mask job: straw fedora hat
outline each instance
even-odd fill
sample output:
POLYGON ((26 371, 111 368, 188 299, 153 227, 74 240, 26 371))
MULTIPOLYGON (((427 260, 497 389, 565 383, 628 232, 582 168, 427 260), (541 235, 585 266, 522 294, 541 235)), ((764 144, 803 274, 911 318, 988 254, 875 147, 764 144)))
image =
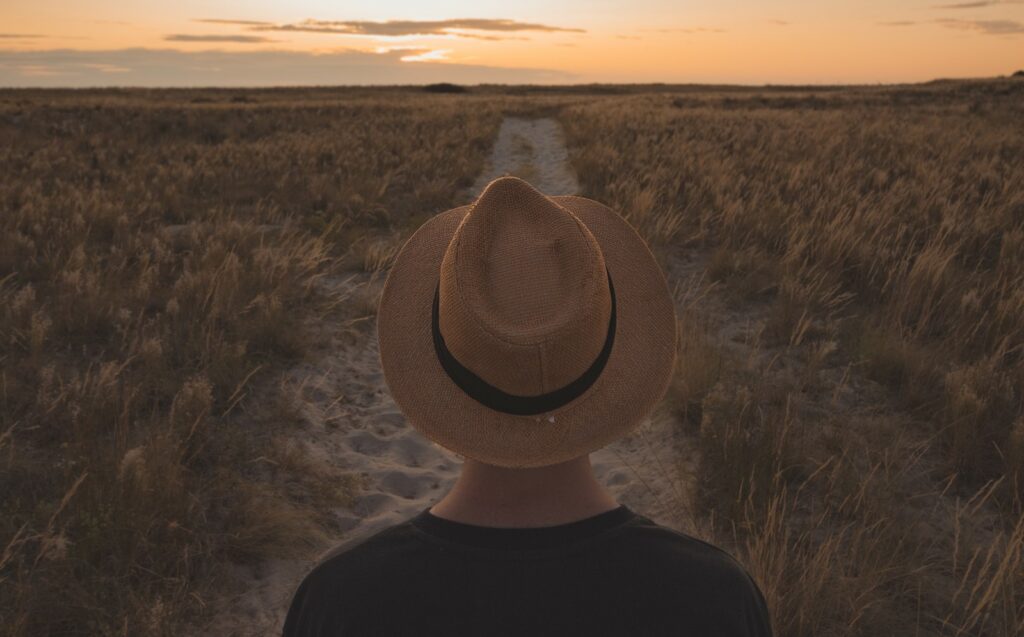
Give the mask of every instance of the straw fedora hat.
POLYGON ((378 307, 377 325, 382 367, 389 390, 411 425, 432 441, 460 455, 497 466, 521 468, 549 465, 580 457, 630 433, 648 415, 667 390, 676 356, 675 307, 664 275, 643 239, 619 214, 599 202, 579 196, 546 196, 521 178, 506 176, 492 180, 472 203, 442 212, 426 221, 402 246, 386 279, 378 307))

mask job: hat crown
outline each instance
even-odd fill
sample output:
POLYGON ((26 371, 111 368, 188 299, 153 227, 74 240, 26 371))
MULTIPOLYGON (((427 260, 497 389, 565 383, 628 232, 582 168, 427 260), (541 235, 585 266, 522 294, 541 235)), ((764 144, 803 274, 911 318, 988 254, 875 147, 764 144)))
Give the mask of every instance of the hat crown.
POLYGON ((607 336, 612 301, 603 256, 598 242, 579 218, 520 178, 508 176, 491 181, 475 201, 456 230, 442 260, 439 287, 439 326, 448 348, 460 363, 490 384, 509 394, 535 396, 560 389, 584 373, 602 350, 607 336))

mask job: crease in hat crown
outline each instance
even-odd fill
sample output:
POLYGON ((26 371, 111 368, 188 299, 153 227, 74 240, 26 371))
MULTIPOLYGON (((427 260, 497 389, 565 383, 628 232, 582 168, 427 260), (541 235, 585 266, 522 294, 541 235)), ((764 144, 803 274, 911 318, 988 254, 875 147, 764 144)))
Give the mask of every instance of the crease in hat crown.
POLYGON ((605 263, 598 241, 578 217, 518 177, 504 176, 490 182, 471 205, 452 238, 442 259, 439 286, 439 325, 447 347, 460 363, 490 384, 510 394, 533 397, 561 388, 582 375, 599 355, 607 336, 612 303, 605 263))

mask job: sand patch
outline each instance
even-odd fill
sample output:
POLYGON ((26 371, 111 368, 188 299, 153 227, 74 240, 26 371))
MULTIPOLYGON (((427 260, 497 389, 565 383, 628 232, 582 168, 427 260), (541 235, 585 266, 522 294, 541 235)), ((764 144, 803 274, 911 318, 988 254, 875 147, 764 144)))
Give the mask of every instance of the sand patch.
POLYGON ((527 119, 507 116, 502 123, 490 156, 473 186, 463 193, 460 203, 467 203, 477 196, 490 181, 503 175, 513 175, 528 181, 543 193, 550 195, 568 195, 579 194, 579 183, 570 163, 561 126, 552 118, 527 119))

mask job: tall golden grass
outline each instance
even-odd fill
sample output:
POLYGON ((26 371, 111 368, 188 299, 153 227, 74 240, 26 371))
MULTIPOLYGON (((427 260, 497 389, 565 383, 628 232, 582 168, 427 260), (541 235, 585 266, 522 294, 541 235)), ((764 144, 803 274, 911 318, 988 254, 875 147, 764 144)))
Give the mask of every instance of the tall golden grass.
POLYGON ((680 414, 683 430, 700 451, 700 466, 690 496, 701 532, 734 549, 765 589, 779 635, 1019 635, 1024 633, 1024 406, 1024 128, 1024 84, 1010 80, 835 91, 714 91, 622 96, 569 105, 560 114, 585 194, 620 208, 670 265, 680 250, 701 254, 717 303, 696 304, 685 313, 677 378, 670 397, 680 414))
MULTIPOLYGON (((275 376, 317 345, 302 325, 346 299, 332 298, 318 282, 338 271, 361 236, 403 228, 407 218, 446 208, 458 190, 472 182, 501 119, 495 102, 483 100, 473 110, 445 96, 283 92, 155 91, 54 92, 0 91, 0 506, 0 635, 171 635, 204 617, 227 562, 307 552, 326 536, 330 505, 345 505, 357 484, 356 476, 322 470, 277 435, 296 423, 292 397, 275 376)), ((389 253, 368 251, 367 263, 377 268, 389 253)))
POLYGON ((671 274, 686 253, 702 272, 681 313, 680 361, 668 400, 700 461, 685 502, 697 532, 734 550, 766 592, 778 635, 1016 635, 1024 633, 1024 359, 1024 133, 1024 83, 994 81, 815 91, 677 87, 489 88, 462 95, 428 95, 409 89, 0 92, 0 590, 0 634, 174 634, 208 614, 227 563, 306 552, 332 532, 327 509, 348 503, 360 480, 307 458, 286 436, 301 420, 283 373, 321 344, 304 325, 326 321, 342 305, 360 320, 375 311, 375 293, 404 236, 455 198, 477 175, 503 112, 561 118, 584 192, 626 213, 671 274), (353 270, 371 273, 375 283, 351 298, 334 297, 324 281, 353 270))

